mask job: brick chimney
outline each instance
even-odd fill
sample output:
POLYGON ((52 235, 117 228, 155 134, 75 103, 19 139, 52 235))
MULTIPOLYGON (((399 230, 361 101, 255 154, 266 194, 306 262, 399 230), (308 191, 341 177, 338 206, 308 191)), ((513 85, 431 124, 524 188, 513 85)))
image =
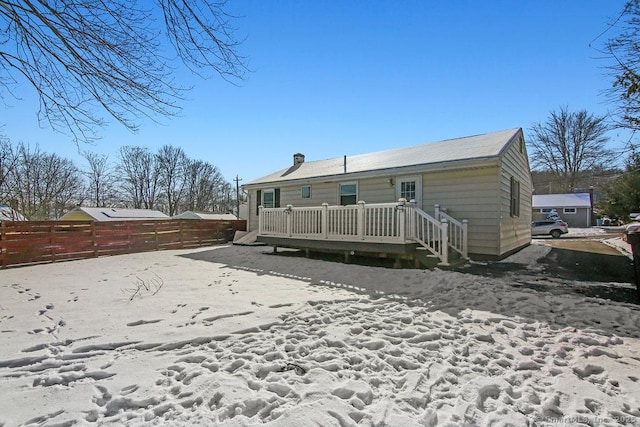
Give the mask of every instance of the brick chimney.
POLYGON ((293 165, 296 166, 305 162, 305 158, 304 154, 301 153, 297 153, 293 155, 293 165))

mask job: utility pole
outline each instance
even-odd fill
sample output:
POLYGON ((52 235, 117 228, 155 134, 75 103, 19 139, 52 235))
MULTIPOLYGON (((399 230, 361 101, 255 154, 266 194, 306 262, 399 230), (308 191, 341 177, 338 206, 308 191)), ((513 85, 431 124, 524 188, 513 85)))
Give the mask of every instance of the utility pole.
POLYGON ((241 180, 237 174, 236 177, 234 180, 236 183, 236 216, 239 220, 240 219, 239 215, 240 201, 239 186, 239 182, 243 180, 242 179, 241 180))

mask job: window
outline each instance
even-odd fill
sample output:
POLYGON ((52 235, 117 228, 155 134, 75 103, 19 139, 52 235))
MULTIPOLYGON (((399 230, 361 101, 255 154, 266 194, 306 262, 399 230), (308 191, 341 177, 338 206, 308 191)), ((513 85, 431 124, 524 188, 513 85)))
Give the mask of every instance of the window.
POLYGON ((540 213, 549 213, 554 209, 552 208, 541 208, 540 211, 540 213))
POLYGON ((563 211, 564 214, 575 214, 577 213, 577 209, 575 208, 564 208, 563 211))
POLYGON ((396 201, 401 198, 410 202, 414 201, 418 207, 422 207, 422 176, 417 175, 415 176, 405 176, 397 177, 395 187, 396 188, 395 197, 396 201))
POLYGON ((352 205, 357 203, 357 183, 345 183, 339 185, 339 205, 352 205))
POLYGON ((262 206, 266 208, 271 208, 275 207, 275 191, 273 190, 264 190, 262 196, 262 206))
POLYGON ((270 189, 258 191, 258 198, 261 204, 265 208, 276 208, 280 207, 280 189, 276 188, 277 189, 270 189))
POLYGON ((400 198, 403 198, 408 201, 416 200, 416 181, 402 181, 400 184, 400 198))
POLYGON ((301 198, 306 199, 310 199, 311 197, 311 186, 307 185, 301 187, 301 198))
POLYGON ((520 213, 520 182, 513 177, 511 177, 510 184, 510 215, 513 217, 518 217, 520 213))

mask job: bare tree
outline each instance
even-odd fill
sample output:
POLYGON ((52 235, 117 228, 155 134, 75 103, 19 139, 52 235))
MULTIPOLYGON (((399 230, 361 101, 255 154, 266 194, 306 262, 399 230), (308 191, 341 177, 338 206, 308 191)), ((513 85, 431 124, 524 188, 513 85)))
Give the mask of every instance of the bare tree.
POLYGON ((635 130, 640 130, 640 6, 640 0, 631 0, 626 3, 620 15, 610 26, 608 30, 618 32, 615 36, 608 40, 605 45, 605 54, 613 60, 613 65, 609 67, 614 79, 609 94, 614 102, 620 106, 618 125, 635 130))
POLYGON ((185 192, 183 210, 211 212, 215 211, 219 201, 219 186, 225 181, 216 167, 209 163, 198 160, 191 160, 187 167, 185 179, 185 192))
POLYGON ((17 208, 28 218, 32 220, 40 220, 56 218, 73 205, 81 203, 82 181, 79 171, 70 160, 62 158, 55 154, 48 154, 41 151, 37 146, 32 149, 27 145, 21 143, 11 152, 16 165, 10 171, 7 177, 7 190, 9 197, 17 202, 17 208))
POLYGON ((115 172, 113 167, 108 160, 108 156, 85 151, 83 156, 87 162, 88 168, 84 170, 84 174, 87 178, 89 182, 88 187, 89 199, 91 204, 96 207, 106 207, 107 201, 112 195, 115 184, 115 172))
POLYGON ((156 204, 156 199, 158 195, 158 186, 159 178, 157 166, 156 157, 146 148, 135 146, 122 146, 119 155, 120 161, 118 168, 122 187, 133 207, 134 208, 154 209, 156 204))
POLYGON ((7 180, 15 166, 16 160, 12 147, 8 138, 0 136, 0 203, 7 203, 11 201, 8 189, 8 184, 7 180))
POLYGON ((165 211, 167 215, 172 216, 176 214, 185 189, 185 174, 188 163, 188 159, 182 148, 178 148, 168 145, 164 145, 160 149, 156 156, 159 177, 160 191, 167 205, 165 211))
POLYGON ((25 83, 34 88, 40 100, 39 121, 47 123, 54 129, 71 134, 77 142, 97 138, 97 127, 105 124, 105 117, 111 117, 134 131, 142 117, 167 116, 175 115, 179 110, 178 103, 185 89, 173 82, 174 59, 167 55, 167 46, 172 45, 176 54, 188 68, 204 77, 215 73, 232 82, 242 79, 246 68, 245 60, 237 53, 238 45, 230 21, 234 18, 225 11, 225 0, 159 0, 155 2, 124 0, 72 0, 64 1, 30 0, 0 0, 0 86, 9 94, 14 94, 14 88, 25 83), (163 21, 159 26, 154 19, 158 10, 163 21), (161 34, 166 34, 169 43, 161 41, 161 34))
POLYGON ((551 171, 563 184, 563 191, 572 192, 582 171, 602 167, 612 160, 613 153, 605 147, 608 140, 606 133, 608 129, 604 117, 595 116, 584 110, 576 112, 569 112, 567 108, 560 108, 559 112, 553 111, 545 123, 534 123, 530 130, 529 144, 531 148, 532 168, 551 171))

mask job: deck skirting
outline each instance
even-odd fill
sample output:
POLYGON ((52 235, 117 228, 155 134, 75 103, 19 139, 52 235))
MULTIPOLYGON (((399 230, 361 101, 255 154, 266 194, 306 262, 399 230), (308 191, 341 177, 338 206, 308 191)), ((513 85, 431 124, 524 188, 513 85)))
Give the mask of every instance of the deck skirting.
POLYGON ((383 243, 350 241, 312 240, 267 236, 258 236, 257 241, 262 242, 270 246, 323 251, 327 251, 352 252, 372 255, 385 256, 384 254, 391 256, 413 256, 416 250, 418 244, 414 243, 383 243))

